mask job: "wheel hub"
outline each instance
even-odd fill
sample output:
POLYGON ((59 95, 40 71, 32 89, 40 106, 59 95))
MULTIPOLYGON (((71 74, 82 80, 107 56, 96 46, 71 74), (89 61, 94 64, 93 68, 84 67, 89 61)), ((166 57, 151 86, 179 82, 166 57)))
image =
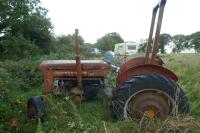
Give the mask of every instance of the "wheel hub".
POLYGON ((129 101, 128 108, 128 112, 129 116, 133 118, 133 117, 140 118, 144 116, 149 117, 147 118, 152 118, 165 116, 169 114, 171 109, 170 105, 166 97, 163 95, 159 93, 155 92, 143 92, 139 94, 138 94, 129 101))
POLYGON ((144 113, 144 115, 148 117, 149 118, 154 118, 156 116, 156 112, 153 110, 145 110, 144 113))

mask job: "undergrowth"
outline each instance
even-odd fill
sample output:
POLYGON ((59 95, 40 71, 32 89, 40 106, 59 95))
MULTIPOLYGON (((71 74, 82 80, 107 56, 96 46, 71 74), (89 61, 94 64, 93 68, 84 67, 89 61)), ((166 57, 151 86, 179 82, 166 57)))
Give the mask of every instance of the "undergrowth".
MULTIPOLYGON (((200 54, 173 54, 171 55, 161 55, 166 67, 176 73, 179 78, 178 82, 189 97, 191 111, 189 116, 169 117, 164 119, 150 120, 132 120, 116 121, 113 117, 107 100, 99 99, 92 101, 84 101, 80 104, 76 104, 68 97, 61 98, 52 95, 44 96, 47 116, 47 121, 44 125, 42 130, 39 130, 40 124, 35 121, 28 121, 27 116, 26 101, 32 96, 39 95, 43 95, 42 76, 38 67, 39 63, 44 59, 48 59, 51 57, 43 57, 39 59, 31 60, 22 60, 18 62, 10 61, 6 61, 0 62, 0 133, 9 133, 13 132, 26 133, 38 133, 44 130, 50 133, 101 133, 140 133, 144 132, 159 133, 198 133, 200 130, 200 90, 199 88, 200 84, 199 80, 200 74, 200 54), (14 118, 17 122, 17 128, 11 128, 10 121, 14 118)), ((112 78, 110 81, 114 83, 112 78)))

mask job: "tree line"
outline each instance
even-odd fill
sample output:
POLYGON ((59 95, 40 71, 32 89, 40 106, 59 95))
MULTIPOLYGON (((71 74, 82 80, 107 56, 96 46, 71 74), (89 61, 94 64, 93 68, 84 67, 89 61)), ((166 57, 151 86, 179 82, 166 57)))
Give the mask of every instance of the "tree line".
MULTIPOLYGON (((160 53, 166 53, 166 51, 165 46, 170 45, 172 45, 172 52, 174 53, 178 53, 185 49, 194 49, 196 53, 197 52, 200 52, 200 31, 193 33, 189 35, 179 34, 172 36, 170 34, 166 33, 164 33, 160 35, 159 48, 160 53)), ((147 43, 148 40, 147 39, 145 40, 141 40, 139 43, 139 52, 145 52, 145 50, 147 43)))
MULTIPOLYGON (((47 54, 63 51, 64 48, 69 51, 73 51, 74 48, 72 46, 74 43, 74 34, 64 35, 56 37, 53 32, 53 26, 50 20, 47 16, 48 10, 41 6, 40 0, 1 0, 0 5, 0 60, 8 59, 19 60, 23 58, 29 58, 29 57, 47 54)), ((165 46, 170 44, 171 42, 175 44, 175 47, 173 48, 173 52, 179 52, 185 48, 194 48, 196 52, 200 52, 200 31, 194 33, 190 35, 185 35, 181 34, 172 36, 166 33, 160 35, 160 49, 161 53, 165 53, 165 46)), ((124 42, 123 38, 116 32, 106 34, 97 40, 95 44, 93 44, 92 47, 97 47, 104 51, 113 50, 116 43, 124 42)), ((145 49, 147 40, 144 40, 139 43, 140 45, 139 51, 144 53, 145 49)), ((86 44, 83 37, 79 36, 80 43, 83 47, 83 45, 91 46, 86 44)))

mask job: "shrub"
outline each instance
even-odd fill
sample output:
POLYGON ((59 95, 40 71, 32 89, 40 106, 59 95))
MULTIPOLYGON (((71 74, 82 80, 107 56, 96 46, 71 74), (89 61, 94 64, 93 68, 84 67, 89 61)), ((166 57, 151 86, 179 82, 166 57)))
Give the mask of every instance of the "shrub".
POLYGON ((26 40, 23 36, 19 35, 21 36, 14 36, 4 40, 0 41, 0 58, 2 59, 6 59, 19 60, 23 58, 30 58, 34 56, 40 55, 42 52, 42 50, 32 42, 28 40, 26 40))
POLYGON ((30 89, 35 86, 38 86, 42 84, 42 78, 41 73, 38 67, 40 61, 36 60, 37 61, 25 59, 17 62, 16 61, 6 60, 5 63, 5 67, 10 74, 11 74, 13 79, 17 82, 19 89, 30 89))

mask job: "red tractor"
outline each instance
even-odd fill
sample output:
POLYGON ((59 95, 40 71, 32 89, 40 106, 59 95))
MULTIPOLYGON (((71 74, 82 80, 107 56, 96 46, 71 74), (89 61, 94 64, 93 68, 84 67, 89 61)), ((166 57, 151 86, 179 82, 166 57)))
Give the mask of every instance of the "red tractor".
MULTIPOLYGON (((112 59, 112 55, 107 55, 105 61, 97 60, 80 60, 80 51, 78 37, 78 30, 75 31, 76 47, 77 53, 76 60, 53 60, 43 61, 40 65, 40 69, 42 70, 44 77, 45 94, 48 94, 52 92, 57 95, 71 95, 77 101, 85 99, 91 100, 95 98, 99 90, 105 89, 105 84, 104 79, 108 76, 110 67, 114 67, 117 72, 117 80, 116 88, 113 89, 113 93, 111 105, 114 114, 118 119, 129 118, 140 118, 144 116, 151 118, 180 114, 187 114, 189 111, 189 106, 188 99, 186 95, 177 83, 178 79, 176 75, 171 71, 163 67, 164 62, 156 55, 158 52, 158 46, 162 21, 166 0, 161 0, 153 9, 152 19, 146 53, 145 57, 139 57, 127 60, 118 68, 115 66, 110 64, 110 56, 112 59), (155 35, 154 40, 153 37, 154 27, 157 13, 158 13, 155 35)), ((44 108, 42 105, 42 97, 31 97, 28 102, 28 117, 33 118, 36 114, 41 118, 45 117, 44 108)))

